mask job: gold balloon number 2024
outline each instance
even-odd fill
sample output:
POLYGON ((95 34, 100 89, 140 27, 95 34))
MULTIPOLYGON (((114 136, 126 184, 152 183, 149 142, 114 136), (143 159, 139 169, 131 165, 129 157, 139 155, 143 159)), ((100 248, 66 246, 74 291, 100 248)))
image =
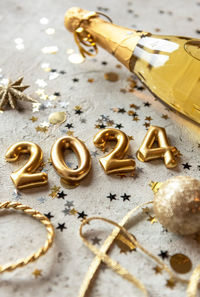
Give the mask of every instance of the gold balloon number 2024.
MULTIPOLYGON (((51 149, 51 161, 62 182, 69 188, 73 188, 79 185, 81 180, 90 172, 91 166, 91 156, 86 146, 80 139, 70 136, 65 136, 58 139, 53 145, 51 149), (72 169, 67 166, 64 159, 64 151, 70 149, 76 154, 79 164, 77 169, 72 169)), ((19 189, 24 189, 48 184, 48 175, 43 172, 36 172, 43 162, 43 154, 41 149, 37 144, 30 142, 18 142, 9 147, 5 157, 8 162, 14 162, 18 160, 20 154, 29 154, 30 156, 26 164, 21 168, 11 174, 11 178, 15 186, 19 189)), ((133 173, 135 168, 135 161, 132 159, 123 159, 129 147, 129 138, 125 133, 118 129, 108 128, 100 131, 96 134, 93 140, 95 146, 104 150, 108 142, 112 141, 116 141, 116 144, 112 151, 105 156, 100 158, 99 160, 106 174, 133 173)), ((163 158, 167 168, 172 168, 176 166, 177 162, 175 158, 180 152, 174 147, 169 145, 166 133, 164 128, 153 126, 151 126, 148 131, 137 153, 137 157, 140 161, 145 162, 150 160, 163 158), (154 143, 156 143, 158 147, 153 147, 154 143)))

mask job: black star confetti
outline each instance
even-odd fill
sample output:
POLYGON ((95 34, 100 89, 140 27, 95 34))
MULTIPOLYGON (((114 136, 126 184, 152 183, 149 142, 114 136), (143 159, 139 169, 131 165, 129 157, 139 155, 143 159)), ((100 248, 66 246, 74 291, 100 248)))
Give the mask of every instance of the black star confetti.
POLYGON ((56 228, 57 229, 61 231, 61 233, 64 229, 68 229, 65 227, 65 223, 60 224, 59 222, 58 225, 56 228))
POLYGON ((116 194, 114 194, 110 193, 106 198, 110 199, 110 201, 115 200, 116 200, 116 194))

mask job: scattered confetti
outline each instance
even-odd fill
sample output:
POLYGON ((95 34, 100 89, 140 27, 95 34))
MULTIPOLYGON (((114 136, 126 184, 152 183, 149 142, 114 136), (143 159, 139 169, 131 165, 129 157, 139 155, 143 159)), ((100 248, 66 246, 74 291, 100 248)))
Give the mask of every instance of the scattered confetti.
POLYGON ((77 53, 73 53, 69 55, 68 59, 71 63, 75 64, 79 64, 84 62, 85 60, 85 59, 81 54, 77 53))
POLYGON ((182 254, 175 254, 170 257, 170 264, 174 271, 178 273, 183 273, 181 274, 187 273, 191 270, 192 266, 192 262, 191 261, 186 255, 182 254))
POLYGON ((104 74, 105 81, 106 80, 107 80, 111 82, 115 82, 119 80, 119 75, 117 73, 113 72, 108 72, 104 74))

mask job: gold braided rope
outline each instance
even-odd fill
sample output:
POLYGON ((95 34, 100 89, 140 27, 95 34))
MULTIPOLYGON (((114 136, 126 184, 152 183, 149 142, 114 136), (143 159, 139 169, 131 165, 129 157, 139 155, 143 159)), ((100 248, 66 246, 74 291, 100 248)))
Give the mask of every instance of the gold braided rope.
POLYGON ((5 209, 14 208, 12 209, 20 210, 27 214, 32 216, 34 218, 39 221, 45 226, 48 233, 47 238, 44 245, 38 251, 31 255, 25 258, 20 260, 13 264, 6 264, 2 266, 0 266, 0 273, 2 273, 6 271, 12 271, 16 269, 17 268, 22 267, 36 260, 40 257, 45 254, 52 245, 54 237, 54 230, 53 226, 47 217, 35 210, 30 207, 17 202, 11 202, 7 201, 7 202, 0 203, 0 209, 5 209))
POLYGON ((78 297, 85 297, 88 292, 91 283, 94 279, 95 275, 102 261, 103 262, 108 265, 111 269, 117 273, 123 278, 130 282, 143 292, 146 297, 148 296, 147 290, 140 280, 135 277, 120 265, 120 264, 113 260, 106 254, 110 248, 112 244, 120 232, 128 239, 130 243, 130 247, 135 246, 141 250, 145 254, 154 260, 158 264, 161 269, 166 271, 169 275, 171 280, 175 282, 179 282, 183 283, 188 284, 187 295, 189 297, 195 297, 197 293, 198 284, 200 276, 200 265, 195 268, 189 280, 183 279, 179 277, 161 260, 156 256, 151 253, 146 249, 123 227, 134 212, 145 205, 153 203, 153 201, 149 201, 140 205, 128 212, 119 224, 111 220, 105 218, 99 217, 92 217, 87 219, 83 221, 80 227, 80 236, 85 244, 96 256, 92 262, 90 266, 82 283, 79 293, 78 297), (87 224, 93 220, 100 220, 106 222, 115 226, 116 227, 108 237, 103 244, 99 250, 85 238, 83 234, 83 227, 87 224))

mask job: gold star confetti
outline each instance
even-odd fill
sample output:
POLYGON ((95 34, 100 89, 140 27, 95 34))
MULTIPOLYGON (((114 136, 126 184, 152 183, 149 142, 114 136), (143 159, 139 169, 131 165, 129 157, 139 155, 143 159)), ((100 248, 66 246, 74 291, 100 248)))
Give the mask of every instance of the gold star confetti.
POLYGON ((67 131, 67 135, 70 136, 74 136, 74 131, 67 131))
POLYGON ((83 108, 81 106, 77 105, 73 108, 76 110, 81 110, 83 108))
POLYGON ((127 112, 129 116, 132 116, 136 113, 134 111, 130 110, 127 112))
POLYGON ((76 215, 78 213, 77 210, 76 211, 73 207, 70 211, 71 216, 72 215, 76 215))
POLYGON ((89 83, 93 83, 94 81, 94 79, 93 78, 89 78, 88 81, 89 83))
POLYGON ((166 120, 169 118, 167 114, 162 114, 162 117, 160 117, 166 120))
POLYGON ((129 104, 130 108, 133 108, 137 110, 138 109, 140 108, 138 106, 134 104, 130 104, 130 106, 129 104))
POLYGON ((37 278, 42 275, 42 270, 38 269, 35 269, 32 273, 35 277, 36 278, 37 278))
POLYGON ((152 120, 151 116, 147 116, 145 119, 145 121, 152 121, 153 119, 152 120))
POLYGON ((157 265, 158 266, 156 266, 152 269, 154 270, 156 274, 161 274, 163 269, 157 265))
POLYGON ((129 140, 129 141, 134 140, 134 137, 132 136, 128 136, 129 140))
POLYGON ((37 132, 41 132, 46 133, 48 131, 48 127, 45 126, 45 127, 38 126, 36 127, 35 128, 37 132))
POLYGON ((104 79, 110 81, 111 82, 115 82, 119 80, 119 75, 117 73, 113 72, 108 72, 104 74, 104 79))
POLYGON ((144 213, 148 214, 150 211, 151 210, 147 207, 143 208, 142 209, 143 213, 144 213))
POLYGON ((133 121, 139 122, 137 121, 141 120, 137 117, 133 117, 133 121))
POLYGON ((168 281, 167 279, 166 286, 166 287, 170 287, 168 288, 173 289, 175 286, 175 281, 173 279, 169 279, 168 281))
POLYGON ((158 222, 156 218, 154 217, 156 216, 153 216, 149 215, 149 218, 146 220, 151 222, 151 224, 157 223, 158 222))
POLYGON ((150 126, 150 123, 145 122, 143 125, 144 126, 147 128, 150 126))
POLYGON ((117 64, 116 67, 117 68, 121 69, 122 67, 122 65, 121 64, 117 64))
POLYGON ((52 191, 59 192, 60 190, 60 186, 58 186, 54 185, 51 189, 52 191))
POLYGON ((158 193, 157 192, 159 189, 162 183, 161 182, 157 182, 151 181, 149 184, 149 185, 154 193, 158 193))
POLYGON ((50 191, 52 192, 48 195, 51 197, 52 197, 52 199, 56 198, 57 197, 57 193, 59 192, 56 191, 50 191))
POLYGON ((8 81, 7 85, 1 85, 0 88, 0 109, 4 109, 2 108, 7 105, 7 104, 11 106, 12 109, 16 109, 17 107, 17 100, 32 102, 37 103, 37 100, 33 99, 27 95, 22 93, 23 91, 29 87, 30 86, 25 85, 21 85, 22 81, 23 81, 23 77, 20 77, 19 79, 14 82, 8 81))
POLYGON ((33 122, 36 122, 38 119, 38 117, 35 117, 33 116, 29 119, 33 122))

